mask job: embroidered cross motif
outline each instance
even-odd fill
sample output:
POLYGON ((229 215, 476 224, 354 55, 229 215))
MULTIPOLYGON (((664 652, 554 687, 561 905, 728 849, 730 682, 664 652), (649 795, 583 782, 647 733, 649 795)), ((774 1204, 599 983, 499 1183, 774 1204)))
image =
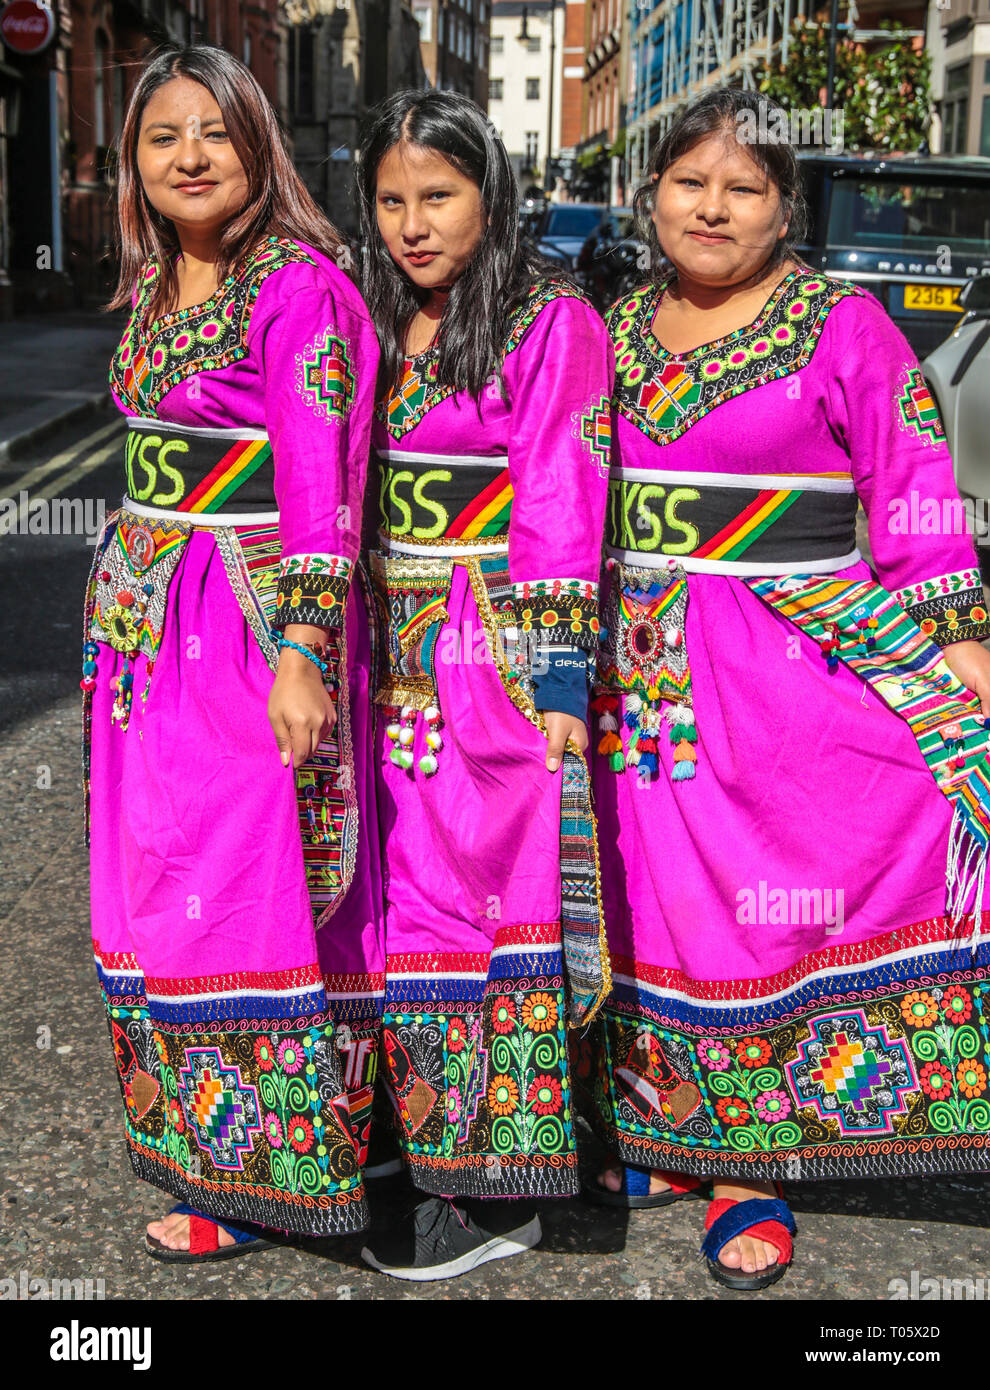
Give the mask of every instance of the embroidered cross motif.
POLYGON ((348 359, 346 342, 329 329, 297 356, 296 387, 308 406, 317 414, 329 420, 344 418, 354 398, 355 378, 348 359))
POLYGON ((919 367, 908 367, 905 383, 897 400, 901 428, 914 433, 926 443, 937 445, 944 440, 944 432, 937 406, 919 367))
POLYGON ((587 412, 579 418, 579 436, 589 447, 603 477, 608 473, 611 442, 611 411, 609 399, 602 395, 598 401, 591 404, 587 412))
POLYGON ((651 424, 661 428, 669 428, 676 424, 699 399, 700 389, 698 384, 679 364, 671 363, 664 367, 660 375, 642 386, 639 393, 639 404, 651 424))

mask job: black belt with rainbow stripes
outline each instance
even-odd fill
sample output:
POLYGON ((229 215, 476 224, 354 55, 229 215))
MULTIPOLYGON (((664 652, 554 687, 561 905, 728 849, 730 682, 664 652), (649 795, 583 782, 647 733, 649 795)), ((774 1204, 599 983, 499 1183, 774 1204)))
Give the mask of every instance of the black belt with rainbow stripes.
POLYGON ((231 513, 251 519, 278 512, 274 489, 274 467, 271 443, 262 431, 193 428, 152 419, 129 418, 124 454, 128 498, 143 509, 174 513, 191 521, 226 520, 231 513))
POLYGON ((473 551, 485 553, 506 548, 513 492, 510 482, 507 456, 441 455, 387 449, 377 451, 379 470, 379 533, 388 550, 414 554, 460 554, 473 551))
POLYGON ((829 572, 845 568, 861 558, 855 541, 858 500, 851 478, 838 476, 784 475, 697 474, 618 467, 611 471, 606 526, 606 550, 609 557, 631 566, 666 567, 675 561, 687 571, 742 575, 829 572))

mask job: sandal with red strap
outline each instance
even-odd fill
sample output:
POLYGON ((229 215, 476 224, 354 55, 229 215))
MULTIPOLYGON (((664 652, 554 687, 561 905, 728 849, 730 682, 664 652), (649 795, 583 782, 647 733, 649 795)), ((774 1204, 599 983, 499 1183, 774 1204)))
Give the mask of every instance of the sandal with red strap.
POLYGON ((706 1235, 700 1250, 706 1258, 709 1272, 716 1281, 731 1290, 756 1291, 769 1287, 783 1277, 792 1259, 793 1250, 792 1237, 796 1231, 794 1217, 784 1199, 779 1182, 776 1186, 777 1197, 751 1198, 740 1202, 730 1198, 713 1199, 708 1208, 705 1220, 706 1235), (747 1274, 731 1270, 718 1259, 719 1253, 729 1241, 742 1234, 764 1241, 778 1249, 778 1261, 761 1273, 747 1274))
POLYGON ((188 1250, 171 1249, 156 1238, 146 1234, 147 1252, 153 1259, 168 1263, 196 1263, 223 1260, 274 1247, 279 1242, 254 1235, 253 1231, 259 1229, 231 1222, 222 1222, 206 1216, 185 1204, 177 1204, 168 1214, 188 1215, 190 1220, 190 1245, 188 1250), (219 1246, 219 1231, 221 1227, 234 1238, 234 1245, 219 1246))
POLYGON ((622 1182, 618 1191, 612 1191, 597 1180, 584 1183, 581 1193, 589 1203, 613 1208, 634 1209, 660 1208, 696 1194, 703 1181, 691 1175, 677 1174, 626 1163, 622 1165, 622 1182), (654 1193, 650 1192, 651 1173, 655 1172, 668 1186, 668 1190, 654 1193))

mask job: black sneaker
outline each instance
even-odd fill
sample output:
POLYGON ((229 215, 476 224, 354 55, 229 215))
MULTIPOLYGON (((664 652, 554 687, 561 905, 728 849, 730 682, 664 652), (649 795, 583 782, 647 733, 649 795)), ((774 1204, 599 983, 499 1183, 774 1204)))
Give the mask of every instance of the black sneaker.
POLYGON ((379 1181, 402 1174, 404 1169, 400 1147, 392 1131, 378 1124, 373 1119, 371 1129, 367 1159, 363 1172, 364 1177, 367 1182, 379 1181))
POLYGON ((539 1216, 529 1202, 501 1200, 484 1204, 484 1226, 475 1220, 466 1204, 456 1206, 452 1200, 436 1197, 421 1202, 398 1229, 385 1230, 372 1238, 374 1247, 366 1246, 361 1253, 365 1262, 375 1269, 397 1278, 420 1282, 439 1280, 464 1274, 486 1262, 522 1253, 538 1243, 542 1235, 539 1216))

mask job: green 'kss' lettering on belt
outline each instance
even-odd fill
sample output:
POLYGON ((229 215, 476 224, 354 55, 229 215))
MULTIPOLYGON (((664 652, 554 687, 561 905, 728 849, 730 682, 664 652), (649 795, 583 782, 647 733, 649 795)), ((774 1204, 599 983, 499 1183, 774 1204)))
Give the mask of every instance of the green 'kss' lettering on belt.
POLYGON ((392 537, 412 536, 417 539, 428 540, 444 535, 450 521, 449 510, 439 498, 425 496, 429 484, 443 485, 452 482, 452 473, 445 469, 430 469, 417 474, 410 470, 400 469, 382 469, 380 499, 380 521, 382 529, 392 537))
POLYGON ((127 493, 134 501, 147 502, 154 506, 166 508, 175 506, 186 494, 187 484, 181 471, 167 460, 171 454, 183 455, 189 453, 189 444, 183 439, 164 439, 159 435, 131 429, 128 434, 125 445, 125 463, 127 478, 127 493), (170 482, 172 487, 166 490, 157 486, 161 477, 170 482), (135 465, 143 471, 144 477, 139 480, 135 470, 135 465))
POLYGON ((676 555, 688 555, 698 546, 701 536, 698 527, 686 517, 680 514, 678 509, 700 500, 701 494, 698 489, 685 486, 671 487, 611 478, 609 492, 608 543, 618 549, 676 555))

